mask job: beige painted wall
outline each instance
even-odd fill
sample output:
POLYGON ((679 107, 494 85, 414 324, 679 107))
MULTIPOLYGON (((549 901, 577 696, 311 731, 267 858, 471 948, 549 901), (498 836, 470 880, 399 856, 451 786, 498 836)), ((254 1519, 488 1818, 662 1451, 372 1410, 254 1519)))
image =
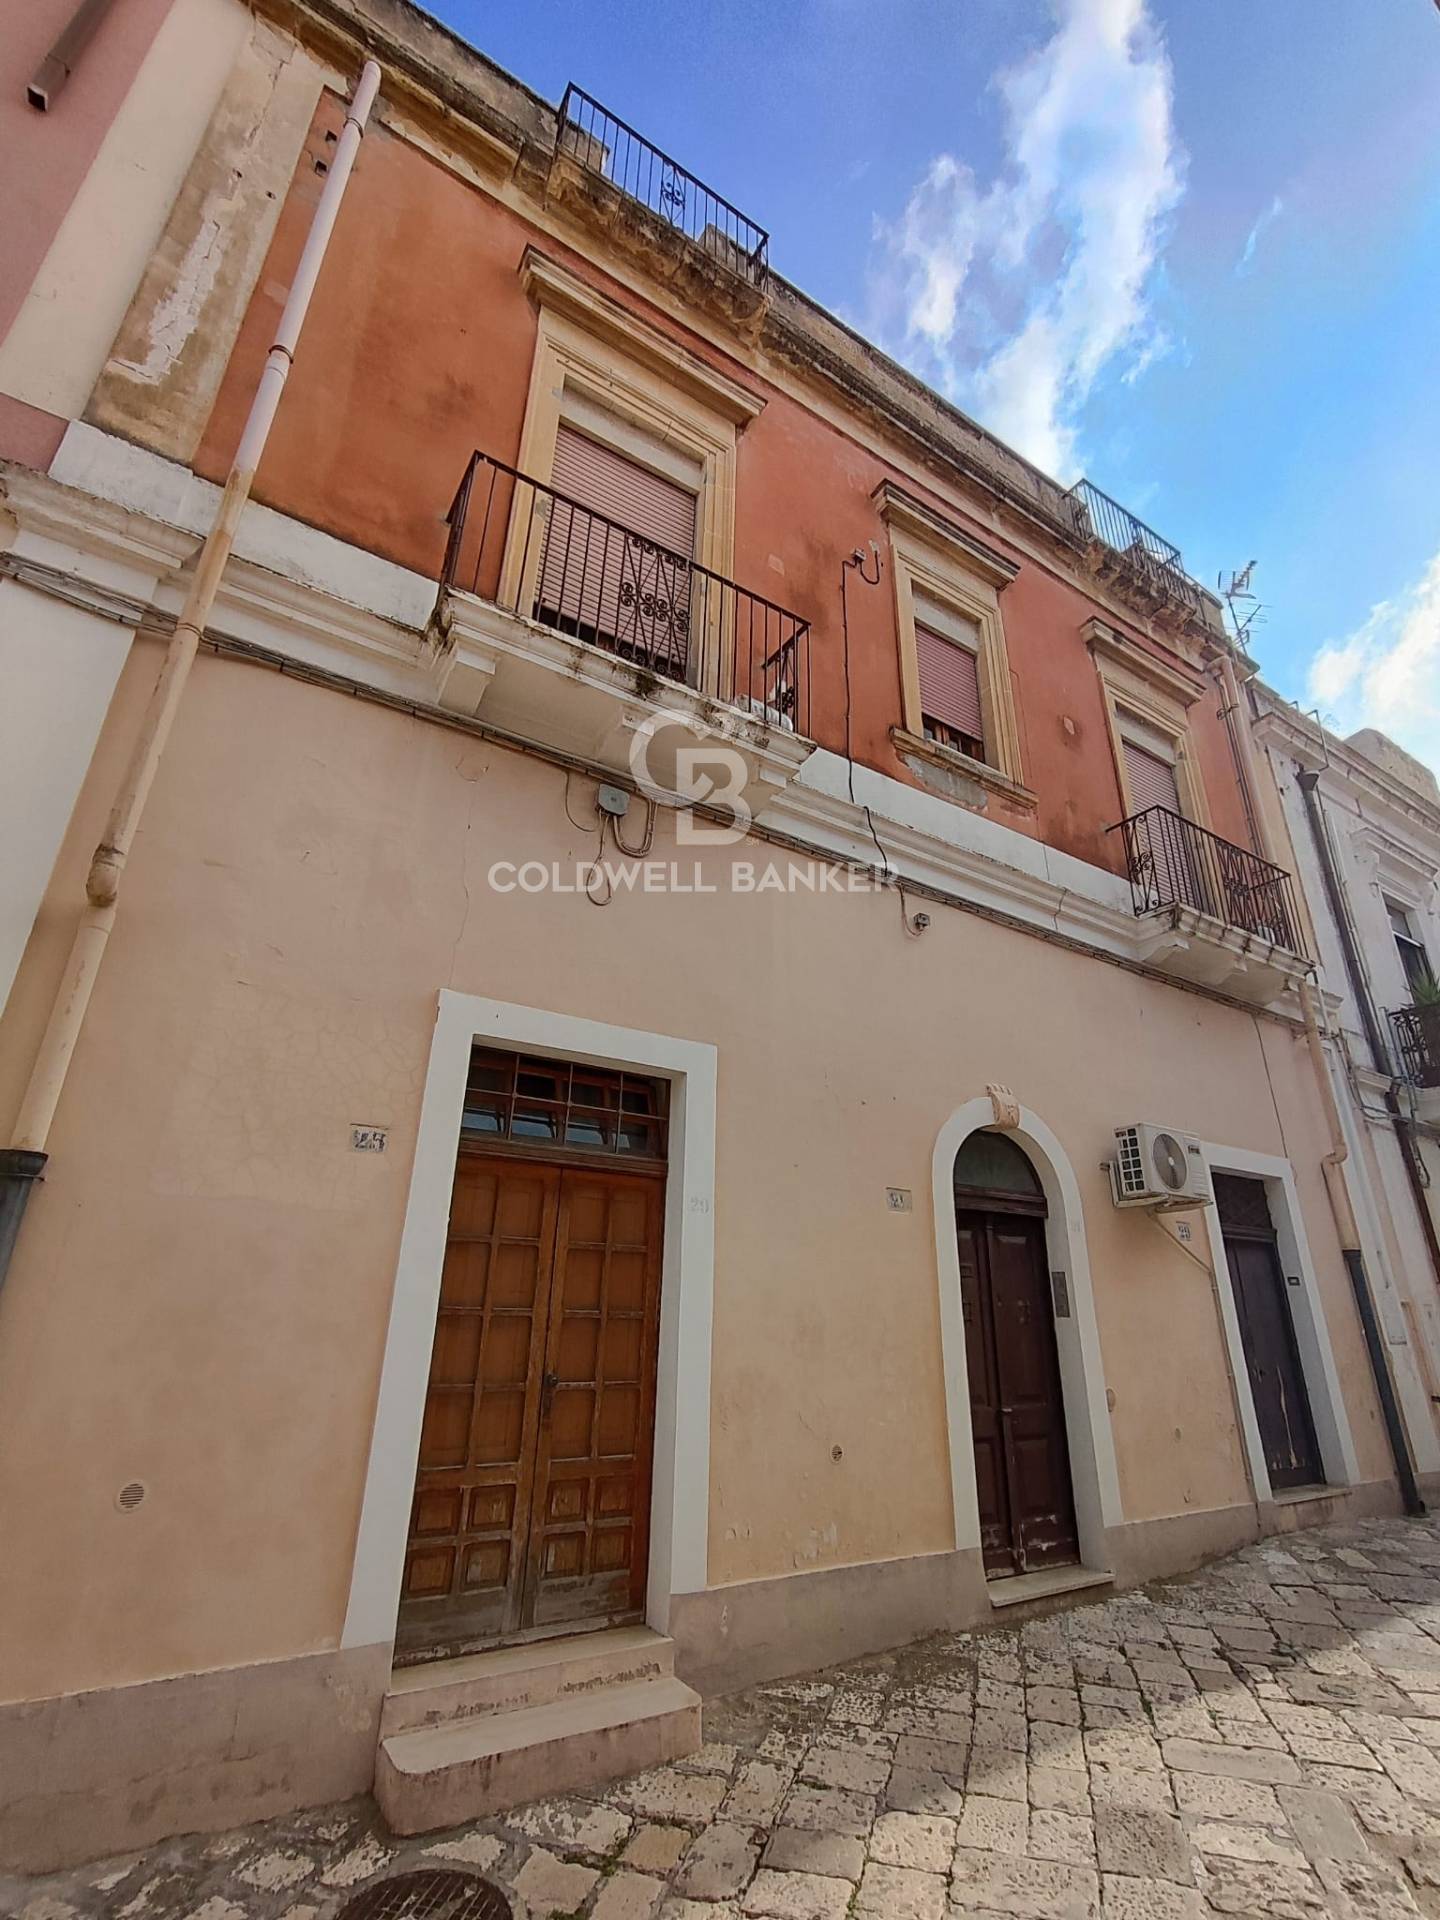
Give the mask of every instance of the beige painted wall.
MULTIPOLYGON (((592 840, 566 824, 563 775, 538 762, 253 668, 201 657, 131 861, 124 902, 0 1314, 0 1699, 301 1653, 335 1644, 341 1626, 435 994, 443 986, 717 1044, 719 1081, 710 1579, 716 1583, 952 1546, 929 1165, 936 1133, 952 1110, 999 1079, 1060 1136, 1081 1181, 1127 1519, 1203 1511, 1249 1499, 1209 1282, 1146 1218, 1114 1213, 1100 1168, 1116 1124, 1146 1118, 1293 1160, 1365 1479, 1385 1476, 1388 1462, 1317 1168, 1326 1143, 1302 1043, 1274 1025, 941 907, 923 941, 906 939, 890 897, 622 897, 602 911, 578 897, 501 898, 485 884, 492 860, 585 860, 592 840), (384 1157, 349 1152, 355 1121, 392 1128, 384 1157), (144 1505, 122 1516, 114 1495, 131 1478, 148 1486, 144 1505), (914 1214, 886 1211, 887 1184, 914 1191, 914 1214)), ((69 933, 68 912, 157 655, 141 642, 125 675, 0 1036, 0 1120, 13 1110, 69 933)), ((706 877, 722 878, 732 854, 704 854, 706 877)))

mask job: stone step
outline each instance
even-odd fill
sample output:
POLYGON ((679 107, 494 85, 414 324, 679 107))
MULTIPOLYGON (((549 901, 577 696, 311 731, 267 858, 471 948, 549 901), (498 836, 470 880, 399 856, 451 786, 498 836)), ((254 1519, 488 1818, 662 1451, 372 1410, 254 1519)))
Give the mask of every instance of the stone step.
POLYGON ((694 1691, 670 1674, 641 1681, 620 1684, 514 1711, 465 1716, 445 1724, 382 1737, 377 1757, 375 1797, 391 1829, 401 1835, 449 1827, 541 1798, 592 1787, 687 1756, 700 1746, 701 1700, 694 1691))
POLYGON ((393 1675, 381 1717, 380 1736, 437 1726, 463 1717, 512 1712, 589 1694, 607 1686, 624 1685, 674 1675, 674 1644, 669 1638, 639 1624, 562 1637, 399 1669, 393 1675))

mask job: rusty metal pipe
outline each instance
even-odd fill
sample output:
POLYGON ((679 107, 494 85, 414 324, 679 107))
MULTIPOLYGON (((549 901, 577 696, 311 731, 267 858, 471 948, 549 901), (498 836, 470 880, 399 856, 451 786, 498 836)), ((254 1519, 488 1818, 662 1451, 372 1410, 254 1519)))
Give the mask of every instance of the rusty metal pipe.
POLYGON ((80 4, 36 71, 26 90, 27 102, 38 111, 48 112, 74 71, 84 50, 112 8, 114 0, 82 0, 80 4))

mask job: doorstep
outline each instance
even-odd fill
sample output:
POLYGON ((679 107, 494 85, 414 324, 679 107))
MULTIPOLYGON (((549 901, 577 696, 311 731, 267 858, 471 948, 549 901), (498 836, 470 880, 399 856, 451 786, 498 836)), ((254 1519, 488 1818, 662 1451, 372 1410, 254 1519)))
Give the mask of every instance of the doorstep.
POLYGON ((382 1709, 374 1797, 392 1830, 406 1835, 459 1824, 538 1798, 586 1789, 687 1756, 700 1745, 700 1696, 673 1675, 674 1643, 646 1628, 629 1627, 556 1639, 398 1670, 382 1709))
POLYGON ((1271 1500, 1274 1505, 1291 1506, 1333 1500, 1344 1492, 1345 1488, 1324 1484, 1314 1484, 1275 1492, 1272 1488, 1271 1500))
POLYGON ((1113 1573, 1079 1566, 1067 1566, 1013 1576, 990 1582, 987 1589, 992 1607, 999 1609, 1101 1587, 1114 1585, 1113 1573))

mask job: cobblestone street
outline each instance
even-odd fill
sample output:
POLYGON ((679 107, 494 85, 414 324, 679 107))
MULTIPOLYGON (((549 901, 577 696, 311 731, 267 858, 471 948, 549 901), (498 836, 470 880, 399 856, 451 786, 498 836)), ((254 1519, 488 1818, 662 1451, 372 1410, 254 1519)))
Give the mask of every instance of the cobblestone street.
POLYGON ((369 1803, 355 1803, 213 1837, 179 1841, 46 1880, 0 1882, 0 1911, 32 1920, 114 1915, 117 1920, 327 1920, 372 1876, 426 1864, 478 1869, 506 1890, 518 1918, 579 1914, 601 1920, 835 1920, 850 1914, 913 1920, 992 1915, 1157 1920, 1333 1914, 1340 1920, 1440 1912, 1440 1524, 1386 1520, 1269 1540, 1195 1576, 982 1636, 959 1634, 707 1705, 705 1748, 685 1763, 625 1781, 596 1798, 541 1803, 498 1819, 400 1844, 386 1837, 369 1803))

